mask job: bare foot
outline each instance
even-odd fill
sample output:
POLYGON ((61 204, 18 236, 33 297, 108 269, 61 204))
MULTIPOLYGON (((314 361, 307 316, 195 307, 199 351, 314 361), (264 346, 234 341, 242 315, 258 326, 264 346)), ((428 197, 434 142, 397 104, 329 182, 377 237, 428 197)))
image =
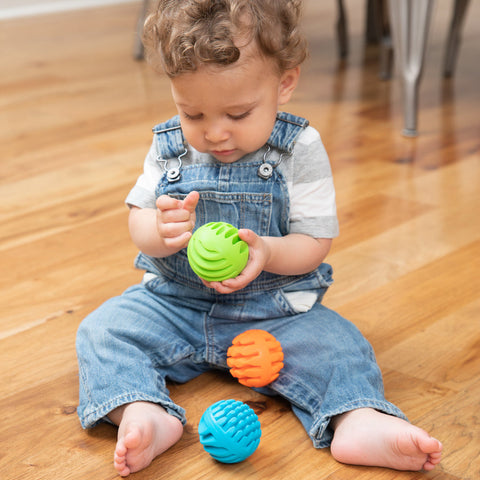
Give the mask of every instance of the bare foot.
POLYGON ((154 458, 165 451, 180 439, 183 431, 183 427, 179 419, 170 415, 159 405, 146 402, 135 402, 123 406, 116 409, 109 414, 109 418, 119 426, 117 443, 114 455, 114 467, 121 476, 126 476, 147 467, 154 458))
POLYGON ((363 408, 337 416, 332 419, 332 425, 335 430, 334 436, 331 446, 332 455, 337 461, 348 464, 387 467, 398 470, 432 470, 439 463, 441 458, 442 444, 423 430, 399 418, 382 413, 373 409, 363 408))

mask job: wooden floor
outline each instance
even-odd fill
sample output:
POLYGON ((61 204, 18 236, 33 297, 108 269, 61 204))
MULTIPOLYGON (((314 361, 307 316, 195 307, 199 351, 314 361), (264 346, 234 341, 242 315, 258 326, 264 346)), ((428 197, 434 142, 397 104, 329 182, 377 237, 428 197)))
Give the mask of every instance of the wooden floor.
MULTIPOLYGON (((438 469, 428 475, 340 465, 332 459, 328 450, 316 450, 285 402, 256 394, 225 375, 207 374, 186 385, 173 385, 170 394, 187 409, 188 421, 182 441, 133 479, 279 479, 392 480, 415 479, 469 480, 480 479, 480 358, 479 281, 480 261, 479 189, 480 95, 480 2, 471 2, 455 78, 445 82, 440 74, 451 1, 439 0, 433 19, 420 100, 420 134, 415 140, 402 137, 401 97, 398 82, 378 80, 378 51, 363 42, 363 2, 349 2, 351 51, 347 63, 338 62, 334 31, 334 2, 307 1, 305 25, 313 52, 289 110, 309 118, 320 131, 331 157, 336 184, 341 232, 328 259, 334 265, 335 281, 324 302, 357 324, 375 348, 384 375, 387 398, 402 408, 412 421, 431 432, 444 443, 444 459, 438 469), (259 415, 264 433, 259 449, 247 461, 236 465, 216 464, 202 449, 196 433, 201 414, 212 402, 230 397, 251 403, 259 415)), ((136 251, 128 237, 124 199, 139 173, 151 139, 151 126, 175 113, 165 78, 152 73, 148 66, 131 58, 138 3, 0 22, 0 428, 0 479, 5 480, 111 479, 116 476, 112 464, 116 430, 107 424, 87 432, 81 429, 76 414, 78 383, 74 345, 76 329, 87 312, 142 278, 132 265, 136 251)))

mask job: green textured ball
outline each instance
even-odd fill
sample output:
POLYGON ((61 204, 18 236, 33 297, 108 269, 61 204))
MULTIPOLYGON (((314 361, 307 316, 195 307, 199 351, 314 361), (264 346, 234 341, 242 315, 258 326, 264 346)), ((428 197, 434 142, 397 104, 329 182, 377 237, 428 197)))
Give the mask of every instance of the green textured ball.
POLYGON ((227 279, 236 277, 244 268, 248 260, 248 244, 240 239, 237 228, 225 222, 211 222, 198 228, 190 239, 187 250, 187 254, 190 265, 192 269, 198 276, 207 281, 222 281, 227 279))

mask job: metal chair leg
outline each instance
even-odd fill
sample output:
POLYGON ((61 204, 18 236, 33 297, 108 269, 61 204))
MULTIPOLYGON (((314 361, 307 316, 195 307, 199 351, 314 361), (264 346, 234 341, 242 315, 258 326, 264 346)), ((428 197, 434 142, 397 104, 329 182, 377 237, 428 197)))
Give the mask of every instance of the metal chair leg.
POLYGON ((393 35, 395 57, 399 65, 403 90, 404 116, 404 127, 403 134, 407 136, 417 136, 418 98, 419 81, 421 77, 432 7, 433 0, 389 0, 390 21, 393 35))
POLYGON ((149 4, 149 0, 143 0, 139 16, 137 21, 137 25, 135 38, 134 43, 133 55, 136 60, 142 60, 144 57, 144 47, 142 41, 142 37, 143 29, 147 14, 149 4))
POLYGON ((455 68, 456 60, 461 39, 461 32, 466 11, 469 4, 469 0, 455 0, 453 11, 446 48, 445 60, 444 61, 444 76, 449 77, 453 75, 455 68))
POLYGON ((342 59, 347 57, 348 53, 348 44, 347 19, 345 10, 343 0, 337 0, 337 8, 338 12, 337 23, 337 38, 338 42, 339 54, 342 59))
POLYGON ((367 16, 370 18, 367 21, 367 27, 370 31, 370 34, 367 33, 367 40, 374 41, 379 44, 380 68, 379 75, 382 80, 387 80, 391 78, 391 73, 393 62, 393 48, 391 38, 388 15, 387 0, 369 0, 367 16))
POLYGON ((381 4, 383 0, 367 0, 367 5, 365 19, 365 38, 367 43, 372 44, 378 44, 381 39, 381 34, 379 16, 379 4, 381 4))

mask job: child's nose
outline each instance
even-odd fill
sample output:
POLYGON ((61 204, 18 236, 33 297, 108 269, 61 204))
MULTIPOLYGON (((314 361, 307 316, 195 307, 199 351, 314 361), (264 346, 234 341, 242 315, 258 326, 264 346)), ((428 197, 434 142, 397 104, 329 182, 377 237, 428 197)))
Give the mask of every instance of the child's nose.
POLYGON ((217 144, 226 141, 229 137, 229 133, 227 129, 220 123, 215 123, 207 126, 205 133, 205 138, 208 142, 217 144))

